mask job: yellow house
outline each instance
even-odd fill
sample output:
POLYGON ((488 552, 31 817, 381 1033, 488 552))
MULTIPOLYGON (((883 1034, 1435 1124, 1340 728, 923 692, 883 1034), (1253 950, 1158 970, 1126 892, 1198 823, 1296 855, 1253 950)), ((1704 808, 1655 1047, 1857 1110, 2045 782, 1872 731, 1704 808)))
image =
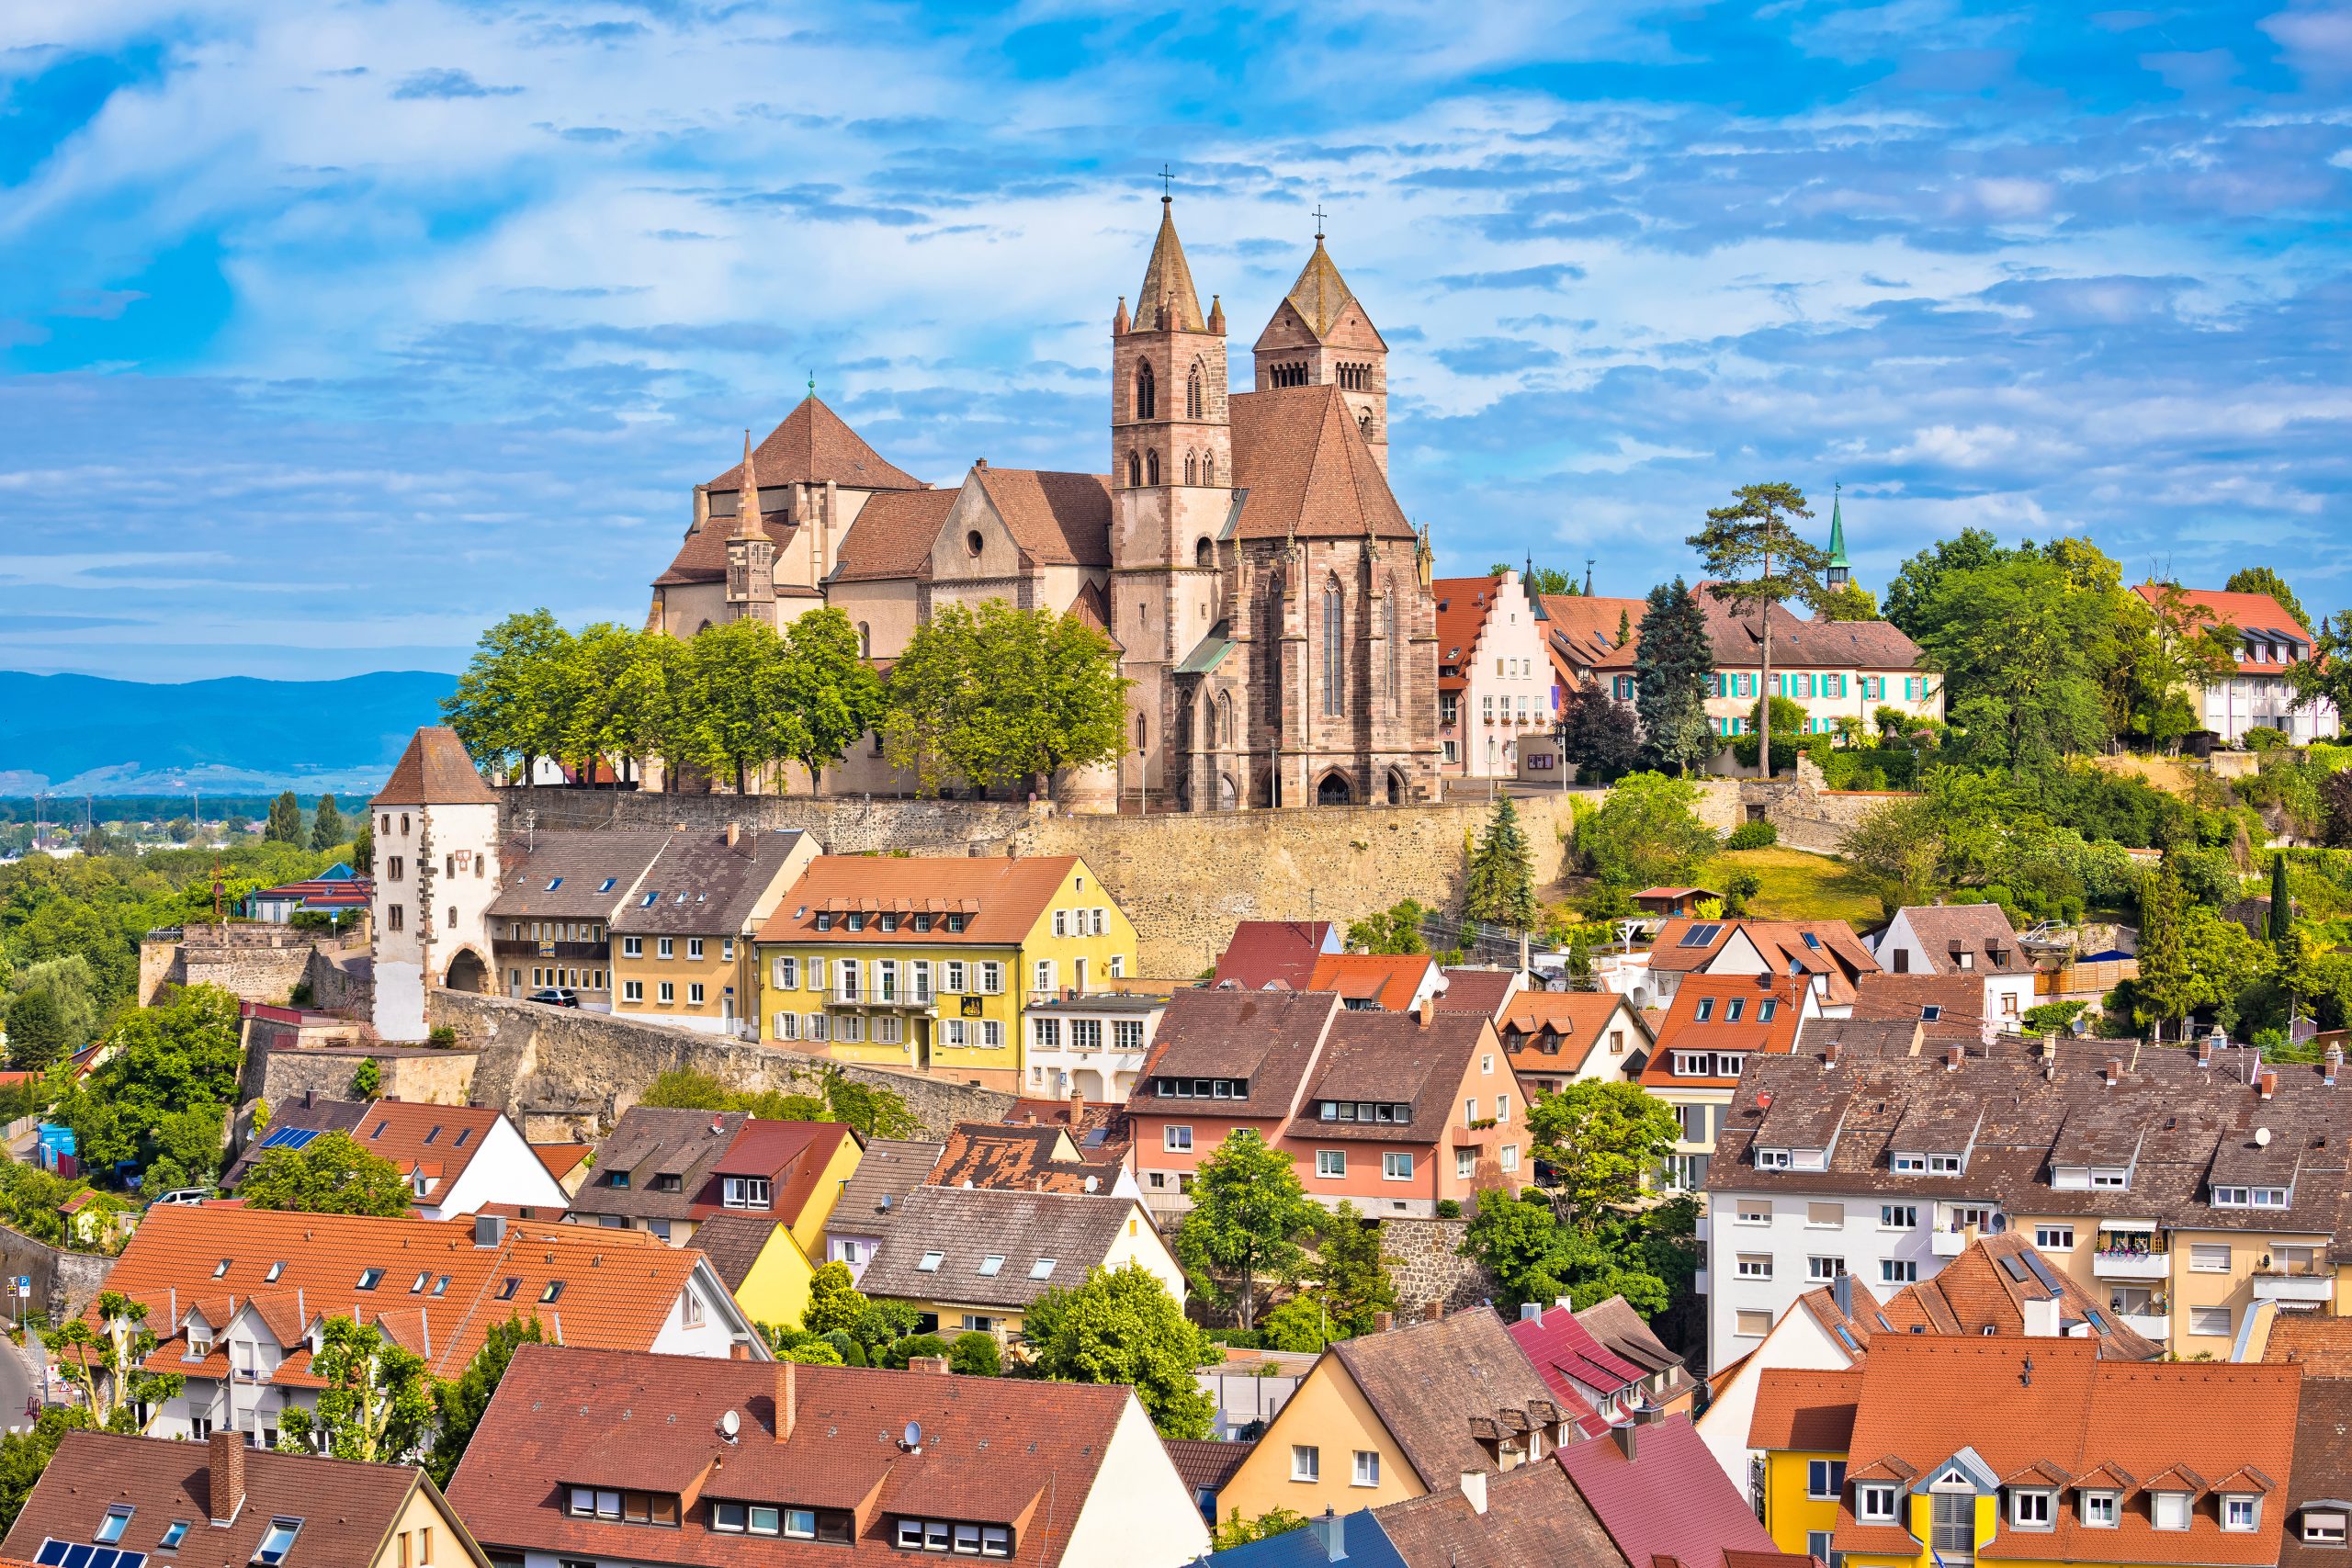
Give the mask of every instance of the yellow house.
POLYGON ((2009 1224, 2125 1323, 2179 1358, 2259 1359, 2258 1333, 2270 1314, 2280 1310, 2352 1314, 2352 1270, 2338 1270, 2331 1260, 2329 1233, 2297 1228, 2287 1215, 2268 1232, 2199 1227, 2192 1217, 2201 1205, 2172 1201, 2138 1217, 2057 1214, 2012 1216, 2009 1224))
POLYGON ((2300 1367, 2103 1361, 2096 1340, 2000 1337, 1880 1336, 1860 1365, 1836 1371, 1767 1369, 1759 1376, 1748 1442, 1762 1453, 1764 1523, 1779 1549, 1861 1568, 1934 1568, 1939 1563, 1993 1559, 2028 1568, 2100 1563, 2127 1568, 2276 1563, 2292 1503, 2283 1491, 2292 1470, 2300 1367))
POLYGON ((728 1035, 757 1037, 757 967, 752 939, 791 886, 818 857, 816 840, 805 832, 744 832, 732 824, 721 833, 679 831, 670 835, 609 924, 614 1011, 728 1035))
POLYGON ((1568 1416, 1493 1312, 1481 1306, 1439 1319, 1333 1343, 1321 1356, 1217 1495, 1219 1517, 1255 1517, 1281 1506, 1313 1518, 1329 1508, 1340 1514, 1458 1488, 1465 1472, 1497 1475, 1544 1458, 1560 1447, 1568 1416))
POLYGON ((703 1251, 752 1323, 765 1325, 797 1327, 808 1303, 816 1264, 790 1224, 765 1215, 729 1213, 706 1221, 695 1234, 692 1245, 703 1251))
POLYGON ((921 1329, 951 1339, 965 1332, 986 1332, 1007 1343, 1019 1338, 1029 1305, 1047 1290, 1076 1288, 1095 1269, 1141 1266, 1181 1305, 1187 1291, 1183 1271, 1137 1199, 1125 1196, 918 1185, 899 1201, 888 1231, 857 1280, 865 1295, 905 1301, 917 1308, 921 1329))
POLYGON ((1083 861, 1074 856, 1019 858, 820 856, 787 891, 758 933, 762 1038, 848 1060, 922 1072, 1018 1092, 1024 1077, 1024 1010, 1029 1003, 1100 990, 1135 970, 1136 936, 1130 922, 1083 861))

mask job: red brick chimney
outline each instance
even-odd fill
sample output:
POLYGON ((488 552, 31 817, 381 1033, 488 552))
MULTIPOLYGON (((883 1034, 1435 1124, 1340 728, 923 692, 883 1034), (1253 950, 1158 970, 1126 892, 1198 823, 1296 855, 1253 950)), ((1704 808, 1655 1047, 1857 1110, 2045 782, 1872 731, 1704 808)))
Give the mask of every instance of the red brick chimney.
POLYGON ((216 1428, 209 1438, 209 1513, 212 1523, 226 1525, 237 1516, 245 1495, 245 1446, 241 1434, 230 1429, 216 1428))
POLYGON ((947 1358, 939 1356, 912 1356, 908 1359, 907 1369, 910 1372, 945 1375, 949 1373, 950 1364, 947 1358))
POLYGON ((1086 1103, 1082 1091, 1073 1088, 1069 1103, 1070 1131, 1074 1138, 1078 1135, 1084 1117, 1086 1103))
POLYGON ((797 1363, 789 1360, 777 1362, 775 1371, 774 1423, 776 1441, 780 1443, 791 1438, 797 1420, 797 1363))

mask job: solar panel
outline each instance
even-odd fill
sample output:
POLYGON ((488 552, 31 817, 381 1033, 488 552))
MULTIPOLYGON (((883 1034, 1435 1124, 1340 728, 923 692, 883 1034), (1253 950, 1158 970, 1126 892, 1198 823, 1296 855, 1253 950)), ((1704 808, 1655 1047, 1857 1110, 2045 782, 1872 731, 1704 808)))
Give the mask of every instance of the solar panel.
POLYGON ((2004 1269, 2014 1280, 2021 1283, 2027 1280, 2028 1276, 2023 1264, 2019 1258, 2012 1255, 2004 1255, 1999 1260, 2004 1269))
POLYGON ((51 1538, 45 1540, 34 1562, 47 1568, 143 1568, 149 1554, 141 1551, 129 1551, 109 1547, 63 1541, 51 1538))
POLYGON ((1693 925, 1686 933, 1679 945, 1685 947, 1702 947, 1711 943, 1723 928, 1720 922, 1693 925))
POLYGON ((2037 1253, 2026 1255, 2024 1261, 2038 1280, 2055 1294, 2060 1292, 2060 1282, 2043 1258, 2037 1253))
POLYGON ((319 1129, 288 1126, 273 1129, 266 1135, 261 1145, 264 1149, 280 1147, 300 1150, 319 1135, 319 1129))

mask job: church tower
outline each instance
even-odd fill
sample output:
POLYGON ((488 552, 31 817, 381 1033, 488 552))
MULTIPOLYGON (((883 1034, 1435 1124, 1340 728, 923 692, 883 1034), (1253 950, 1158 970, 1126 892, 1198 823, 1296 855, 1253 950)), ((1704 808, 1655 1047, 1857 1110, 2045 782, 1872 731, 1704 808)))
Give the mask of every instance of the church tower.
POLYGON ((1826 586, 1833 590, 1843 588, 1851 581, 1851 570, 1846 548, 1842 521, 1842 485, 1840 481, 1833 494, 1833 515, 1831 524, 1826 577, 1826 586))
POLYGON ((1318 221, 1314 251, 1254 346, 1257 389, 1330 384, 1339 387, 1384 476, 1387 473, 1388 427, 1385 374, 1386 344, 1329 255, 1318 221))
POLYGON ((746 431, 735 530, 726 543, 728 613, 730 619, 758 619, 773 626, 777 618, 775 581, 775 544, 767 533, 750 433, 746 431))
POLYGON ((1232 445, 1228 420, 1226 321, 1218 299, 1204 316, 1172 216, 1172 198, 1164 195, 1162 217, 1132 317, 1123 298, 1113 318, 1111 634, 1124 649, 1123 672, 1130 677, 1130 758, 1122 763, 1121 795, 1167 801, 1179 784, 1172 744, 1182 724, 1171 672, 1208 635, 1223 615, 1221 544, 1232 511, 1232 445))

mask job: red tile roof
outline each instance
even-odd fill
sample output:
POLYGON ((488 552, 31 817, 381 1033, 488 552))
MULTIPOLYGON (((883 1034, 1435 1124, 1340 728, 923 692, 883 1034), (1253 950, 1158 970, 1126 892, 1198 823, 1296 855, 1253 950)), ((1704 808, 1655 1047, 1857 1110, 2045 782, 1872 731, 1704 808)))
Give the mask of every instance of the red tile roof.
POLYGON ((412 738, 384 787, 370 803, 370 808, 395 806, 468 804, 496 804, 500 797, 485 784, 455 731, 445 725, 420 728, 412 738))
POLYGON ((1697 1568, 1720 1563, 1725 1551, 1772 1552, 1778 1549, 1685 1415, 1630 1424, 1621 1433, 1568 1445, 1555 1456, 1630 1564, 1645 1565, 1661 1557, 1697 1568), (1625 1435, 1630 1435, 1632 1455, 1626 1453, 1625 1435))
POLYGON ((1480 969, 1455 967, 1440 971, 1445 987, 1435 1000, 1440 1011, 1476 1011, 1500 1021, 1506 1001, 1518 994, 1513 988, 1521 977, 1516 969, 1480 969))
MULTIPOLYGON (((2301 644, 2301 657, 2309 659, 2312 646, 2312 633, 2268 594, 2200 590, 2178 590, 2179 598, 2188 606, 2204 613, 2207 629, 2231 628, 2240 635, 2238 670, 2248 674, 2279 674, 2296 660, 2267 659, 2268 649, 2279 645, 2279 637, 2263 637, 2262 632, 2277 633, 2301 644), (2245 657, 2250 650, 2261 657, 2245 657)), ((2132 586, 2132 592, 2152 606, 2162 604, 2165 585, 2144 583, 2132 586)))
POLYGON ((1442 689, 1459 690, 1467 684, 1465 674, 1443 675, 1444 667, 1452 666, 1461 670, 1476 658, 1476 644, 1494 604, 1499 577, 1436 579, 1430 587, 1436 600, 1437 653, 1442 689))
POLYGON ((1110 566, 1111 490, 1104 475, 977 467, 973 471, 978 484, 1024 555, 1038 565, 1110 566))
POLYGON ((844 1142, 855 1143, 854 1134, 845 1123, 777 1121, 754 1118, 745 1121, 724 1153, 711 1168, 711 1179, 690 1212, 697 1222, 725 1212, 721 1183, 727 1176, 765 1178, 771 1181, 771 1205, 765 1214, 796 1224, 806 1204, 815 1196, 838 1150, 844 1142))
POLYGON ((1603 1038, 1608 1022, 1623 1010, 1634 1015, 1637 1023, 1628 1029, 1627 1054, 1648 1048, 1649 1035, 1622 995, 1607 992, 1548 992, 1527 990, 1514 995, 1499 1026, 1513 1066, 1522 1072, 1578 1072, 1603 1038), (1556 1055, 1543 1050, 1542 1041, 1556 1041, 1556 1055))
POLYGON ((1330 921, 1245 920, 1238 923, 1212 976, 1212 985, 1232 984, 1246 989, 1259 989, 1278 981, 1295 990, 1304 989, 1335 928, 1330 921))
MULTIPOLYGON (((763 490, 797 483, 821 484, 831 479, 839 487, 869 490, 919 490, 922 483, 888 462, 818 397, 807 396, 753 450, 753 466, 763 490)), ((707 488, 715 492, 736 492, 741 485, 742 467, 740 462, 709 482, 707 488)))
POLYGON ((458 1182, 503 1116, 493 1108, 439 1105, 379 1099, 368 1106, 351 1134, 365 1151, 398 1164, 404 1175, 413 1176, 423 1167, 438 1178, 425 1197, 428 1201, 447 1194, 458 1182))
POLYGON ((1566 1408, 1589 1410, 1641 1383, 1646 1372, 1602 1345, 1568 1308, 1556 1306, 1543 1310, 1536 1318, 1522 1317, 1508 1324, 1506 1329, 1566 1408))
POLYGON ((1400 509, 1340 390, 1334 385, 1317 385, 1241 393, 1229 399, 1235 490, 1242 494, 1242 511, 1233 532, 1239 538, 1329 537, 1412 539, 1416 532, 1400 509))
POLYGON ((929 555, 956 503, 958 489, 881 492, 866 499, 840 544, 839 558, 831 581, 869 581, 920 577, 924 574, 929 555))
POLYGON ((1672 1053, 1702 1051, 1785 1055, 1794 1049, 1807 989, 1802 981, 1776 976, 1700 975, 1686 978, 1678 989, 1641 1081, 1646 1086, 1736 1085, 1738 1078, 1679 1077, 1673 1071, 1672 1053), (1711 1015, 1702 1020, 1702 1008, 1711 1015))
POLYGON ((1374 999, 1383 1010, 1401 1012, 1409 1009, 1422 982, 1434 968, 1434 961, 1425 954, 1403 955, 1343 953, 1321 955, 1317 961, 1305 989, 1333 992, 1350 999, 1374 999))
POLYGON ((1758 1373, 1748 1442, 1750 1449, 1847 1454, 1850 1447, 1863 1373, 1857 1368, 1825 1371, 1767 1367, 1758 1373))

